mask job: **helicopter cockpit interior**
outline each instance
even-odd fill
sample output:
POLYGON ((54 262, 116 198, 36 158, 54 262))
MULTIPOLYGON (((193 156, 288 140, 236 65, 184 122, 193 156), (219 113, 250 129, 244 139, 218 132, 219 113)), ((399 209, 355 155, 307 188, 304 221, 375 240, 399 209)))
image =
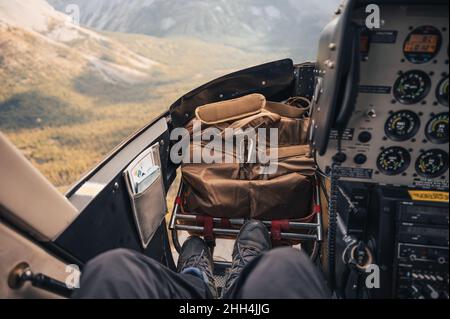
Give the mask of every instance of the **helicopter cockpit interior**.
MULTIPOLYGON (((188 93, 172 104, 169 110, 122 143, 63 196, 33 168, 13 145, 0 135, 0 298, 69 298, 74 288, 68 288, 74 266, 81 271, 88 261, 104 252, 121 247, 138 251, 173 269, 184 238, 190 234, 203 236, 213 251, 219 251, 222 241, 234 241, 242 225, 250 218, 262 220, 270 232, 274 246, 292 246, 305 251, 324 276, 337 299, 449 299, 448 255, 449 235, 448 195, 449 187, 448 51, 449 41, 448 1, 436 0, 347 0, 342 3, 320 37, 317 61, 294 64, 290 58, 239 71, 212 81, 188 93), (265 164, 249 165, 251 155, 258 149, 254 140, 245 136, 238 146, 243 150, 231 156, 244 157, 244 164, 214 166, 209 162, 175 162, 173 155, 178 153, 177 143, 185 137, 176 130, 185 129, 188 133, 188 149, 192 150, 196 118, 205 127, 219 129, 266 125, 279 128, 279 172, 267 173, 265 164), (366 277, 379 274, 371 288, 366 285, 366 277), (173 205, 166 200, 169 193, 175 193, 173 205)), ((216 283, 220 288, 231 263, 218 258, 214 260, 216 283)))

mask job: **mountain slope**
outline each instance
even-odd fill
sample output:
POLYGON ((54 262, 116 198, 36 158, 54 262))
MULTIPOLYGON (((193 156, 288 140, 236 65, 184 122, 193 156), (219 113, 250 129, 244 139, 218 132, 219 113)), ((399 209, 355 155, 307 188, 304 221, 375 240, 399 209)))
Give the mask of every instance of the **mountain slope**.
MULTIPOLYGON (((108 105, 120 103, 143 103, 165 94, 159 90, 176 92, 175 86, 190 89, 220 75, 254 64, 266 62, 271 59, 270 55, 265 56, 247 53, 238 49, 216 44, 209 44, 200 40, 185 38, 164 39, 118 33, 99 33, 70 23, 67 16, 55 10, 43 0, 29 0, 25 2, 18 0, 0 0, 0 103, 27 91, 54 96, 78 107, 91 110, 96 105, 108 105), (166 85, 171 85, 170 90, 164 89, 166 85)), ((5 113, 6 107, 0 113, 5 113)), ((174 100, 179 96, 172 96, 174 100)))
POLYGON ((186 1, 172 0, 130 0, 126 1, 116 0, 48 0, 59 10, 64 11, 68 4, 75 4, 79 6, 81 15, 81 23, 95 29, 133 33, 138 33, 160 37, 182 36, 195 38, 210 42, 235 46, 250 51, 284 51, 288 50, 290 55, 298 61, 315 58, 316 43, 322 28, 330 18, 339 0, 304 0, 300 1, 292 0, 193 0, 186 1))
POLYGON ((238 49, 184 37, 166 39, 121 33, 100 32, 71 24, 67 16, 55 10, 43 0, 0 0, 0 128, 52 182, 63 190, 131 133, 143 126, 169 107, 171 103, 183 94, 207 81, 238 69, 276 59, 271 55, 251 54, 238 49))

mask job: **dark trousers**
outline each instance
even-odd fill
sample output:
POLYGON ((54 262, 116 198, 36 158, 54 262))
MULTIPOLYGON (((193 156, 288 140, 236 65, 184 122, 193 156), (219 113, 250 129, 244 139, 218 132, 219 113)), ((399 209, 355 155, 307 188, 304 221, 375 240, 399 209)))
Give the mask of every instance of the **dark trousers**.
MULTIPOLYGON (((121 249, 108 252, 94 259, 86 265, 81 278, 80 288, 74 294, 73 298, 92 299, 107 299, 111 298, 132 299, 207 299, 212 298, 203 280, 190 274, 180 274, 173 271, 153 260, 136 252, 121 249)), ((224 298, 228 299, 317 299, 330 298, 330 293, 321 274, 305 254, 291 248, 281 248, 272 250, 253 259, 243 270, 232 289, 224 298)))

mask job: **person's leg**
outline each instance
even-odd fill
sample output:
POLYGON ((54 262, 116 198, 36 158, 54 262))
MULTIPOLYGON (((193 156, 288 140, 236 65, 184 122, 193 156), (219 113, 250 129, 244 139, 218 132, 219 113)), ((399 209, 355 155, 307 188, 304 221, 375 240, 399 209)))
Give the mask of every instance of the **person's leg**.
POLYGON ((194 275, 178 273, 174 272, 150 258, 137 252, 122 249, 118 249, 101 255, 89 262, 84 269, 81 277, 80 288, 75 291, 72 297, 76 299, 114 299, 118 298, 123 299, 204 299, 213 297, 203 279, 194 275))
POLYGON ((229 298, 236 299, 324 299, 331 298, 330 292, 322 275, 306 254, 292 248, 278 248, 261 255, 250 262, 242 272, 234 287, 233 291, 230 293, 229 298))

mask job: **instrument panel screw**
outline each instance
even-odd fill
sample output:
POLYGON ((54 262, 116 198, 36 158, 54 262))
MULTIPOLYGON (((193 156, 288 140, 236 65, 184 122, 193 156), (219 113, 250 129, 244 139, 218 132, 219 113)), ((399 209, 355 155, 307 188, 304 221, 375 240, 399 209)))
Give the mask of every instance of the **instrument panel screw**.
POLYGON ((330 69, 333 69, 335 65, 334 62, 333 62, 329 60, 327 60, 326 62, 326 66, 330 69))

